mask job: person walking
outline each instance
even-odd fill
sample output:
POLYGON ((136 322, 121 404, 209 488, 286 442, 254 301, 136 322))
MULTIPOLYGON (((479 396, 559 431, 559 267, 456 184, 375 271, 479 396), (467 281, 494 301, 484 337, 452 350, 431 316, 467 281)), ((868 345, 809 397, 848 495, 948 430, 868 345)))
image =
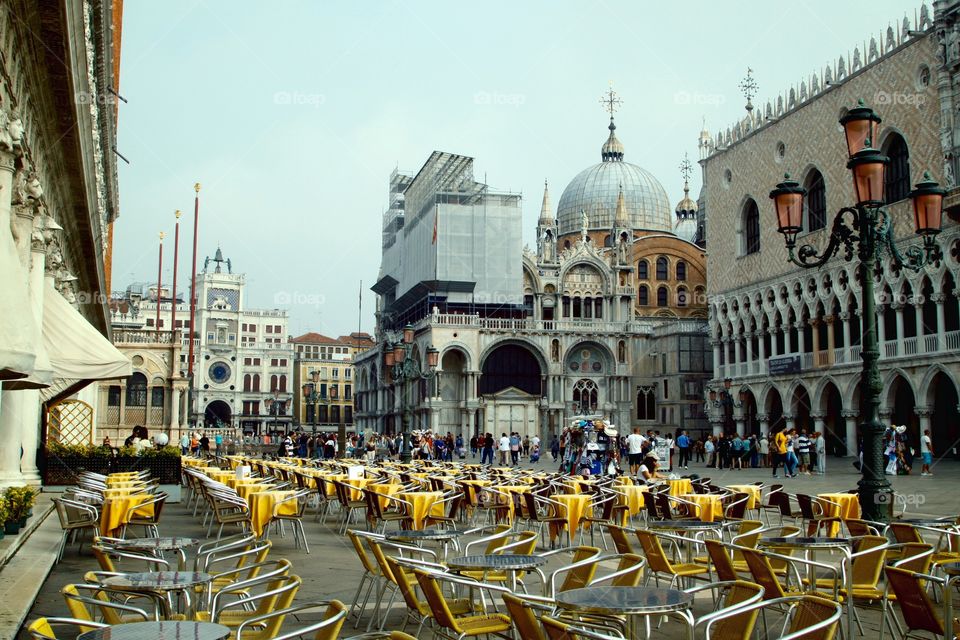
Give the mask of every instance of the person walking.
POLYGON ((767 434, 762 434, 759 441, 759 452, 763 467, 767 468, 771 465, 770 456, 770 443, 767 434))
POLYGON ((716 444, 713 435, 708 435, 703 445, 703 448, 707 458, 706 466, 713 469, 716 465, 716 444))
POLYGON ((825 437, 821 432, 815 432, 813 435, 813 450, 812 461, 815 471, 818 475, 825 475, 826 446, 825 437))
POLYGON ((929 429, 925 429, 920 439, 920 451, 922 459, 921 476, 932 476, 930 467, 932 463, 933 451, 932 441, 929 429))
POLYGON ((796 429, 791 429, 787 437, 786 467, 789 475, 789 477, 796 477, 797 474, 798 460, 796 453, 797 435, 796 429))
POLYGON ((479 438, 476 434, 470 438, 470 444, 471 458, 475 458, 477 454, 479 448, 479 438))
POLYGON ((731 444, 731 469, 742 470, 742 462, 744 450, 744 442, 738 433, 734 433, 731 439, 730 446, 731 444))
POLYGON ((640 427, 635 427, 630 435, 626 439, 628 455, 629 469, 630 476, 635 476, 639 473, 639 468, 642 462, 642 455, 645 439, 640 433, 640 427))
POLYGON ((480 438, 481 464, 487 464, 492 465, 494 460, 494 439, 491 433, 487 433, 480 438))
POLYGON ((182 456, 186 456, 190 451, 191 440, 189 435, 187 433, 183 433, 179 442, 181 449, 182 456))
POLYGON ((810 451, 812 443, 805 429, 801 429, 800 433, 797 437, 795 445, 799 460, 799 472, 810 476, 810 451))
POLYGON ((510 450, 510 439, 506 433, 502 433, 499 443, 499 464, 502 466, 506 466, 507 462, 507 457, 510 450))
POLYGON ((520 453, 521 441, 518 432, 513 432, 510 437, 509 444, 511 463, 512 466, 518 466, 520 453))
POLYGON ((787 437, 785 433, 785 429, 781 429, 774 434, 773 438, 773 442, 771 450, 772 460, 772 477, 779 478, 778 470, 781 465, 784 465, 784 470, 785 476, 790 476, 786 466, 787 442, 787 437))
POLYGON ((705 444, 703 439, 699 439, 695 441, 693 446, 695 458, 695 462, 705 462, 705 444))
POLYGON ((688 469, 690 458, 690 449, 691 441, 685 430, 682 430, 680 434, 676 440, 676 444, 679 451, 679 459, 678 466, 684 469, 688 469))

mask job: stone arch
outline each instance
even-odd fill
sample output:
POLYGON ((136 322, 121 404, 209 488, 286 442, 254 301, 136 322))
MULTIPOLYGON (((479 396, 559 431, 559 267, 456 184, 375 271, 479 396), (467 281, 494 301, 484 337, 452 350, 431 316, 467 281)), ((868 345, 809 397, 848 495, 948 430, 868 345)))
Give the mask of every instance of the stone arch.
MULTIPOLYGON (((606 271, 605 265, 598 260, 586 257, 581 257, 565 266, 561 271, 559 278, 564 296, 584 289, 581 287, 571 287, 568 283, 568 276, 579 267, 587 267, 595 272, 600 281, 599 292, 604 293, 609 290, 609 275, 606 271)), ((593 288, 589 291, 593 293, 593 288)))
POLYGON ((615 373, 616 365, 616 361, 614 353, 604 344, 591 340, 580 340, 566 350, 563 360, 565 372, 570 371, 570 367, 571 359, 578 358, 582 359, 582 351, 585 349, 590 349, 598 353, 604 362, 601 362, 602 371, 598 372, 586 372, 580 371, 576 375, 602 375, 606 376, 615 373))
MULTIPOLYGON (((812 406, 816 412, 826 414, 826 409, 825 405, 826 399, 826 394, 829 390, 827 385, 832 385, 839 393, 842 388, 842 386, 833 375, 828 374, 820 379, 811 396, 812 406)), ((845 404, 841 409, 846 410, 850 408, 845 404)))
POLYGON ((442 371, 443 364, 443 359, 446 354, 451 351, 459 351, 464 359, 465 361, 465 370, 470 370, 472 365, 473 359, 470 348, 463 342, 456 340, 452 340, 446 342, 441 350, 439 355, 440 369, 442 371))
POLYGON ((813 408, 810 392, 805 383, 799 379, 795 379, 788 389, 787 399, 790 408, 790 412, 794 417, 795 425, 798 430, 804 428, 810 431, 812 427, 811 415, 813 408))
POLYGON ((890 370, 885 377, 880 398, 880 402, 881 410, 888 410, 893 404, 891 394, 894 386, 898 379, 902 379, 908 386, 910 391, 915 399, 918 398, 917 389, 910 375, 899 366, 890 370))
POLYGON ((510 345, 514 345, 522 347, 531 352, 540 367, 541 372, 546 372, 549 368, 547 356, 538 344, 521 338, 507 338, 509 339, 498 340, 487 346, 483 351, 479 359, 480 364, 479 369, 482 370, 487 364, 487 362, 492 353, 501 347, 510 345))
POLYGON ((954 374, 947 368, 938 363, 936 363, 928 367, 923 377, 917 387, 917 394, 916 396, 918 404, 930 407, 934 405, 935 401, 933 381, 938 374, 943 374, 954 386, 960 392, 960 384, 954 374))

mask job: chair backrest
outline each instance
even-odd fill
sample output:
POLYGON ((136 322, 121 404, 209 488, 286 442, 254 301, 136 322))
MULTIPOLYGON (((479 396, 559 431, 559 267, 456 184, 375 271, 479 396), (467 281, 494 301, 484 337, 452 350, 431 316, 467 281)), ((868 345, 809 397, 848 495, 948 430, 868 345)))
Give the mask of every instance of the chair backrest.
MULTIPOLYGON (((749 640, 753 634, 757 618, 760 612, 759 608, 752 607, 741 613, 735 613, 731 616, 720 619, 712 628, 710 637, 721 638, 725 640, 749 640)), ((724 609, 734 607, 751 599, 762 593, 762 587, 757 584, 736 579, 734 583, 725 590, 722 606, 724 609)))
POLYGON ((795 606, 788 634, 802 634, 793 636, 794 640, 833 640, 839 627, 839 616, 831 625, 803 634, 801 632, 827 620, 838 613, 839 604, 827 599, 813 595, 804 595, 795 606))
POLYGON ((529 555, 534 553, 538 537, 537 532, 529 530, 512 533, 510 537, 514 539, 507 544, 501 545, 495 553, 500 554, 507 553, 515 555, 529 555), (504 549, 509 543, 509 549, 504 549))
POLYGON ((549 640, 580 640, 584 637, 578 628, 568 623, 549 616, 545 615, 541 617, 541 623, 546 635, 549 640))
POLYGON ((892 522, 889 527, 896 541, 900 543, 920 543, 924 542, 921 534, 918 529, 907 523, 892 522))
POLYGON ((937 606, 932 602, 925 588, 925 581, 915 573, 901 568, 891 567, 886 567, 885 571, 888 583, 895 595, 904 620, 909 630, 922 630, 941 636, 945 633, 942 618, 937 606))
MULTIPOLYGON (((298 576, 280 576, 267 582, 267 591, 245 598, 258 603, 252 615, 261 616, 291 607, 302 581, 298 576)), ((264 627, 258 633, 259 637, 272 638, 279 635, 285 616, 273 616, 264 621, 264 627)))
POLYGON ((777 491, 779 492, 769 494, 769 499, 772 505, 776 506, 782 516, 792 517, 793 515, 791 510, 789 494, 783 491, 777 491))
POLYGON ((636 535, 641 545, 644 555, 647 559, 649 570, 656 572, 673 573, 672 565, 664 552, 659 540, 653 532, 645 530, 637 529, 636 535))
POLYGON ((709 558, 719 581, 737 581, 739 578, 730 557, 727 553, 726 549, 720 541, 712 539, 706 539, 704 543, 706 547, 709 558))
POLYGON ((644 506, 647 512, 647 516, 648 520, 660 520, 661 518, 655 495, 655 491, 649 490, 644 497, 644 506))
POLYGON ((612 524, 607 524, 606 526, 612 540, 616 549, 619 554, 629 554, 633 553, 633 549, 626 534, 625 528, 612 524))
POLYGON ((655 494, 658 508, 661 518, 665 520, 669 520, 673 519, 669 493, 665 491, 662 491, 655 494))
POLYGON ((339 600, 334 599, 330 601, 324 614, 324 620, 330 620, 338 616, 340 618, 335 622, 318 630, 313 640, 337 640, 349 612, 349 607, 339 600))
POLYGON ((396 558, 389 556, 385 556, 385 561, 395 579, 401 594, 408 609, 415 612, 421 613, 423 608, 423 604, 418 596, 415 587, 409 583, 408 577, 410 574, 405 566, 400 563, 396 558))
POLYGON ((506 606, 507 612, 517 632, 519 637, 525 640, 545 640, 543 628, 529 603, 516 595, 504 593, 502 597, 506 606))
POLYGON ((625 553, 620 555, 620 559, 617 567, 614 573, 618 574, 609 582, 610 586, 621 587, 634 587, 638 586, 643 576, 643 569, 645 565, 645 561, 641 556, 631 553, 625 553))
POLYGON ((557 588, 557 592, 561 592, 573 589, 586 587, 593 578, 596 572, 599 561, 600 549, 595 547, 585 546, 577 546, 574 551, 571 564, 575 564, 583 562, 584 564, 566 572, 563 581, 557 588))
POLYGON ((450 610, 439 583, 432 574, 416 568, 414 572, 421 589, 429 605, 434 619, 440 627, 446 628, 459 634, 464 633, 457 624, 454 616, 450 610))
POLYGON ((381 545, 381 540, 371 537, 367 537, 366 542, 368 547, 371 551, 373 557, 377 563, 381 575, 391 582, 397 584, 397 579, 392 572, 387 562, 387 557, 381 545))
POLYGON ((772 484, 769 488, 767 495, 767 501, 766 506, 773 507, 777 506, 776 500, 774 497, 777 493, 781 493, 783 490, 783 484, 772 484))
POLYGON ((806 494, 797 493, 795 496, 803 518, 807 520, 812 520, 816 518, 816 514, 813 505, 813 498, 806 494))
POLYGON ((379 575, 379 568, 375 560, 370 557, 367 553, 363 543, 363 535, 352 529, 346 532, 359 558, 364 569, 369 573, 375 575, 379 575))
POLYGON ((783 597, 785 595, 782 587, 767 557, 756 549, 743 549, 740 550, 749 568, 755 583, 759 584, 765 589, 764 598, 766 600, 783 597))
POLYGON ((844 521, 851 536, 856 537, 860 537, 873 535, 877 535, 877 530, 862 519, 847 519, 844 521))
MULTIPOLYGON (((74 619, 85 621, 94 621, 94 616, 81 599, 76 585, 68 584, 61 589, 61 593, 64 598, 71 615, 74 619)), ((84 632, 90 630, 94 627, 84 628, 84 632)))
POLYGON ((741 520, 737 531, 734 535, 732 542, 735 544, 751 548, 755 548, 761 534, 760 530, 763 526, 762 522, 755 520, 741 520))
MULTIPOLYGON (((851 580, 854 587, 864 586, 875 587, 879 581, 883 568, 886 555, 886 549, 878 549, 873 552, 858 556, 852 560, 851 580)), ((857 553, 864 552, 882 546, 888 542, 887 538, 882 536, 866 536, 858 539, 855 549, 857 553)))
POLYGON ((749 500, 749 496, 744 493, 734 493, 729 500, 731 500, 730 504, 725 511, 725 517, 729 519, 742 519, 745 517, 747 504, 749 500))
POLYGON ((901 558, 904 559, 896 563, 897 567, 903 569, 914 572, 923 573, 929 573, 932 562, 932 558, 933 546, 928 543, 903 543, 901 547, 901 558))

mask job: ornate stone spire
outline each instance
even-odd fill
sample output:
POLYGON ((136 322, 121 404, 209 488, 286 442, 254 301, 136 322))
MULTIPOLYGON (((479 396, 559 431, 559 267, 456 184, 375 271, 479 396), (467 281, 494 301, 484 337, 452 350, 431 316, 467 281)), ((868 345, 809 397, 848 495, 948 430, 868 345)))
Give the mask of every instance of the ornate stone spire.
POLYGON ((618 229, 623 230, 630 229, 630 220, 627 214, 622 184, 620 184, 619 192, 617 201, 615 217, 615 225, 618 229))
POLYGON ((544 190, 541 211, 539 221, 539 225, 553 225, 553 220, 552 209, 550 199, 547 180, 544 180, 544 190))

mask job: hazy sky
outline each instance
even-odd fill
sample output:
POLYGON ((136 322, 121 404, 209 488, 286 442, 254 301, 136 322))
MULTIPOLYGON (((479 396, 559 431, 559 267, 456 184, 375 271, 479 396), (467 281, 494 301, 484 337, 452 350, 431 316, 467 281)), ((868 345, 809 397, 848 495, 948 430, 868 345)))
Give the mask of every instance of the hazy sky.
MULTIPOLYGON (((247 273, 247 307, 289 308, 293 335, 312 330, 335 336, 357 330, 359 282, 364 281, 362 329, 373 331, 374 283, 379 268, 381 217, 387 203, 388 176, 394 168, 417 170, 434 149, 476 157, 475 175, 495 188, 523 192, 524 241, 532 244, 545 179, 549 179, 554 208, 566 183, 578 172, 599 160, 608 120, 598 101, 611 80, 624 102, 616 121, 626 160, 648 169, 663 183, 674 205, 683 195, 678 165, 686 152, 695 162, 702 117, 713 133, 742 117, 744 101, 736 86, 752 66, 761 104, 842 55, 919 10, 919 5, 900 1, 682 2, 597 1, 350 2, 126 0, 124 15, 120 88, 128 103, 120 106, 118 150, 132 162, 120 165, 121 215, 115 229, 113 289, 156 279, 158 231, 166 231, 164 282, 171 280, 173 211, 182 208, 179 284, 189 280, 194 182, 202 182, 199 263, 220 245, 237 272, 247 273)), ((699 189, 699 170, 691 184, 694 199, 699 189)))

